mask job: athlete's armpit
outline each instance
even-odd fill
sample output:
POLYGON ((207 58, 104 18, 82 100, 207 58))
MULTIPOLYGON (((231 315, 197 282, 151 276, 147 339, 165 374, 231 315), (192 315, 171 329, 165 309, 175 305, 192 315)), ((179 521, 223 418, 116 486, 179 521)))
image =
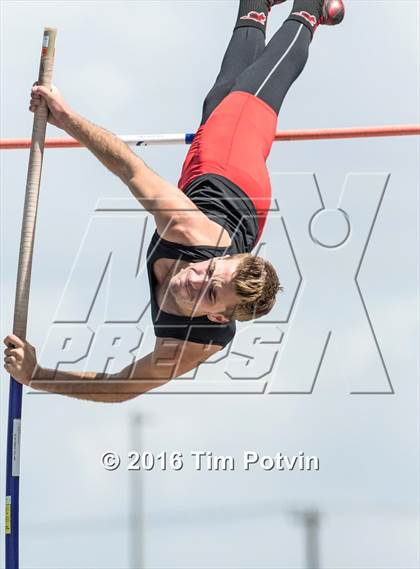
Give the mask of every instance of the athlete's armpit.
POLYGON ((194 217, 206 217, 196 206, 179 188, 163 179, 145 164, 140 161, 132 177, 128 180, 127 184, 133 195, 143 206, 148 211, 154 216, 159 233, 167 231, 173 226, 182 221, 184 223, 194 217))

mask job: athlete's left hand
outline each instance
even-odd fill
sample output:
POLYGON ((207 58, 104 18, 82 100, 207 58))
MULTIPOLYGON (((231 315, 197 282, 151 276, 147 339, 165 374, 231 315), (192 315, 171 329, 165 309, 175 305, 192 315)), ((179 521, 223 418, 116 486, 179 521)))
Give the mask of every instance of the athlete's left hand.
POLYGON ((8 373, 17 381, 23 385, 28 385, 33 377, 34 372, 37 366, 37 361, 35 348, 28 342, 22 340, 14 334, 10 334, 3 340, 6 347, 4 351, 5 356, 4 361, 5 362, 4 366, 8 373))
POLYGON ((31 90, 31 98, 29 108, 30 111, 34 113, 39 109, 42 99, 45 101, 49 109, 48 122, 61 129, 65 129, 65 124, 66 118, 74 112, 66 102, 58 89, 54 85, 49 89, 35 82, 31 90))

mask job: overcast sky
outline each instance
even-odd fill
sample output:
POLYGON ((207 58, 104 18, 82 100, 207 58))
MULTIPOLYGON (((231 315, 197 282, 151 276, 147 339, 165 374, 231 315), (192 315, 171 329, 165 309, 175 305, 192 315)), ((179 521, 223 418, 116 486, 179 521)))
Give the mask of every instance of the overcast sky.
MULTIPOLYGON (((240 325, 233 345, 194 374, 127 404, 106 405, 41 394, 25 394, 23 414, 21 497, 21 551, 23 568, 129 568, 129 516, 135 484, 141 492, 143 566, 154 569, 219 568, 304 568, 303 523, 290 512, 314 508, 321 512, 321 559, 323 569, 410 569, 419 566, 418 521, 419 492, 418 375, 418 137, 343 141, 276 143, 269 160, 273 186, 273 207, 259 251, 277 266, 286 290, 270 315, 258 322, 240 325), (244 471, 240 459, 247 449, 263 455, 303 453, 320 457, 319 472, 244 471), (131 449, 183 453, 186 463, 181 471, 127 472, 127 452, 131 449), (190 454, 195 449, 238 458, 234 472, 195 472, 190 454), (107 473, 100 465, 101 454, 110 449, 122 455, 121 469, 107 473), (139 439, 132 441, 130 421, 135 414, 142 416, 139 439)), ((192 132, 197 128, 203 99, 214 81, 237 14, 236 0, 56 2, 1 2, 1 137, 30 137, 32 117, 27 110, 30 87, 37 76, 43 26, 58 27, 54 81, 77 112, 116 133, 192 132)), ((130 362, 130 351, 140 344, 138 355, 145 355, 154 346, 143 257, 154 226, 123 185, 85 150, 50 150, 45 155, 36 238, 28 332, 43 365, 52 365, 61 357, 63 369, 116 370, 130 362), (110 251, 113 259, 94 303, 94 294, 110 251), (73 339, 65 359, 59 351, 65 336, 73 339), (114 336, 123 339, 111 350, 114 336)), ((347 16, 341 27, 317 30, 306 69, 288 94, 279 118, 279 129, 419 123, 419 5, 418 1, 347 1, 347 16)), ((12 330, 14 293, 28 152, 13 151, 1 153, 2 299, 1 337, 12 330)), ((177 183, 186 147, 141 148, 140 156, 167 180, 177 183)), ((1 434, 3 466, 9 380, 3 372, 1 386, 1 434)), ((269 24, 269 38, 288 14, 290 2, 273 10, 269 24)), ((49 136, 61 135, 50 126, 49 136)))

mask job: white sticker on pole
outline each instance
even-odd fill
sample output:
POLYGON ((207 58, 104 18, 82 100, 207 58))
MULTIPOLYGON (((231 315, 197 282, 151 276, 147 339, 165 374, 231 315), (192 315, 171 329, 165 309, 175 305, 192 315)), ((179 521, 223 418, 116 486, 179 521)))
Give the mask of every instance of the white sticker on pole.
POLYGON ((12 476, 20 476, 20 452, 21 430, 21 419, 13 419, 13 438, 12 461, 12 476))
POLYGON ((43 37, 43 48, 48 48, 49 42, 49 35, 47 34, 46 33, 43 37))

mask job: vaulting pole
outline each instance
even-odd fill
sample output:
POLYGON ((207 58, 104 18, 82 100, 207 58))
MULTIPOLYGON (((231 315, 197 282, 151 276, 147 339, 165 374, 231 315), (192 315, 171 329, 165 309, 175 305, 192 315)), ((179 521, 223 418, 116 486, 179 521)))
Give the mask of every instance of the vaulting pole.
MULTIPOLYGON (((381 137, 391 137, 420 135, 420 124, 407 124, 405 125, 390 125, 359 127, 295 130, 283 131, 276 134, 275 141, 284 141, 323 140, 381 137)), ((194 133, 178 133, 174 134, 147 134, 119 135, 120 139, 132 146, 191 144, 194 138, 194 133)), ((45 141, 45 148, 79 148, 83 146, 73 138, 50 138, 45 141)), ((12 150, 29 148, 31 143, 30 139, 17 138, 13 139, 0 139, 0 150, 12 150)))
MULTIPOLYGON (((31 273, 38 201, 48 110, 44 102, 34 116, 27 177, 21 236, 16 291, 13 329, 13 333, 25 341, 26 335, 31 273)), ((20 465, 20 443, 22 400, 22 386, 11 377, 10 381, 7 447, 6 496, 6 515, 5 522, 6 544, 6 569, 18 569, 19 565, 19 487, 20 465)), ((52 28, 44 28, 43 39, 38 80, 40 84, 47 87, 51 87, 55 46, 56 30, 52 28)))

